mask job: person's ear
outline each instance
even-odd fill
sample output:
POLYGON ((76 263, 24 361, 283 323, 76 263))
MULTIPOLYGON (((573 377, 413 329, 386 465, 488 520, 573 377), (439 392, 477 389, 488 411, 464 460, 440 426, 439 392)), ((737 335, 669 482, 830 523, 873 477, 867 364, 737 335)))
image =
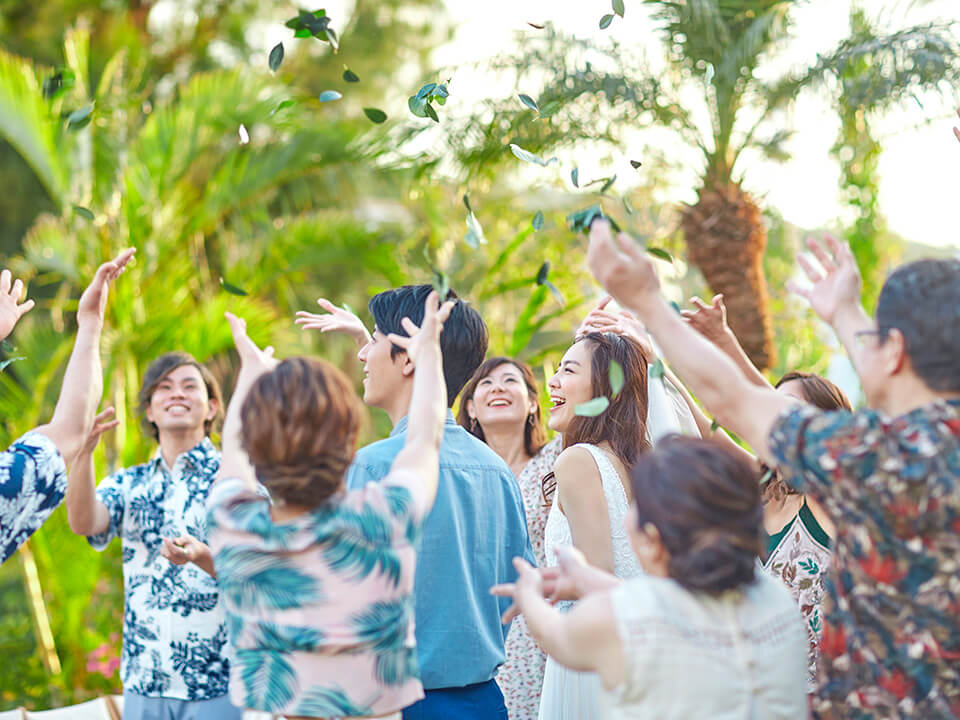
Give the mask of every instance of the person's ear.
POLYGON ((208 399, 208 410, 206 416, 206 420, 209 421, 213 420, 216 416, 219 410, 219 405, 217 399, 211 396, 208 399))
POLYGON ((415 366, 406 352, 402 352, 402 359, 401 372, 404 377, 413 377, 415 366))
POLYGON ((888 332, 880 348, 882 355, 882 368, 886 375, 893 376, 902 372, 909 363, 909 359, 907 355, 906 342, 904 337, 901 331, 895 328, 891 328, 888 332))
POLYGON ((472 398, 471 398, 466 401, 466 405, 465 405, 468 417, 472 420, 476 420, 476 415, 474 402, 472 398))

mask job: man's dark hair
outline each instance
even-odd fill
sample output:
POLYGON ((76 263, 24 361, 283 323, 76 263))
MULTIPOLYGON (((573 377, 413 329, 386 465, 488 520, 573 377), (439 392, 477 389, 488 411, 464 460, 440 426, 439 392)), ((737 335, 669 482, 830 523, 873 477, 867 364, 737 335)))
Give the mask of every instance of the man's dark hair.
POLYGON ((877 327, 882 340, 895 328, 904 336, 906 350, 914 371, 932 391, 945 393, 960 392, 960 323, 957 318, 960 311, 960 259, 923 259, 900 267, 889 276, 881 291, 876 312, 877 327))
POLYGON ((207 390, 208 398, 217 402, 217 413, 213 418, 205 422, 205 432, 208 436, 222 419, 224 412, 224 405, 219 383, 209 370, 188 353, 179 351, 165 353, 154 360, 148 367, 144 375, 139 393, 137 410, 141 418, 141 426, 145 435, 159 440, 158 427, 146 418, 146 410, 149 406, 152 396, 163 380, 172 372, 181 366, 188 365, 195 367, 199 372, 207 390))
MULTIPOLYGON (((443 357, 443 370, 447 390, 448 406, 452 407, 458 394, 483 361, 488 347, 488 330, 479 313, 461 299, 453 308, 440 336, 440 344, 443 357)), ((423 322, 425 300, 433 288, 429 285, 404 286, 379 293, 370 300, 369 309, 375 320, 376 328, 385 335, 392 333, 405 336, 409 334, 401 326, 401 321, 405 316, 418 326, 423 322)), ((404 350, 394 345, 391 349, 391 357, 395 357, 404 350)), ((451 289, 445 299, 457 299, 457 295, 451 289)))

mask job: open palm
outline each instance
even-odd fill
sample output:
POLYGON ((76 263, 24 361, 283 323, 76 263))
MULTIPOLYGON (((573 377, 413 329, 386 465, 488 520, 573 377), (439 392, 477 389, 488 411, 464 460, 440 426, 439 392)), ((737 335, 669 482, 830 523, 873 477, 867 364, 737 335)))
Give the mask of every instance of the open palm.
POLYGON ((832 325, 839 311, 845 308, 860 307, 860 299, 862 284, 860 273, 849 245, 827 234, 824 239, 826 245, 812 238, 808 240, 808 248, 819 263, 820 268, 802 255, 798 255, 797 260, 811 284, 807 289, 791 282, 787 285, 791 291, 807 299, 816 313, 826 322, 832 325))
POLYGON ((35 305, 31 299, 20 303, 23 292, 23 282, 18 279, 11 284, 12 277, 10 271, 5 269, 0 274, 0 340, 4 339, 11 333, 19 319, 35 305))

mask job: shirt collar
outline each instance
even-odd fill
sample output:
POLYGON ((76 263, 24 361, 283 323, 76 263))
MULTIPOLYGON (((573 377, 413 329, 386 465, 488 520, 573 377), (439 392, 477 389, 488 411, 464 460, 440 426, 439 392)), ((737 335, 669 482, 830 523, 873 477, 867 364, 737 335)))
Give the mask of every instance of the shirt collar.
MULTIPOLYGON (((392 437, 406 432, 408 424, 408 417, 406 414, 394 427, 389 436, 392 437)), ((457 424, 451 409, 448 408, 445 421, 445 425, 455 425, 457 424)))
MULTIPOLYGON (((185 461, 191 461, 195 464, 200 464, 212 457, 217 451, 208 437, 204 437, 202 441, 195 446, 190 450, 180 455, 175 462, 175 467, 182 459, 185 461)), ((158 448, 155 456, 152 461, 152 470, 160 469, 164 471, 168 474, 172 473, 173 469, 168 467, 163 457, 160 449, 158 448)))

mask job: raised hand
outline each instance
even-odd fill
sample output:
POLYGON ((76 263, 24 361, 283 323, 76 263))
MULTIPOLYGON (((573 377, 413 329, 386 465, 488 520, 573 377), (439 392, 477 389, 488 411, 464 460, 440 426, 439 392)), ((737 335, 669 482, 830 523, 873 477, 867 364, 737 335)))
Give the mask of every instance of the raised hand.
POLYGON ((110 407, 99 413, 94 419, 94 424, 85 441, 81 449, 81 455, 88 455, 92 454, 104 433, 113 429, 119 425, 120 421, 114 418, 115 412, 114 408, 110 407))
POLYGON ((25 299, 21 303, 21 298, 24 294, 24 284, 19 278, 11 284, 12 276, 9 270, 5 269, 0 274, 0 340, 4 339, 10 334, 21 317, 34 307, 34 300, 25 299))
POLYGON ((225 316, 230 326, 236 348, 241 360, 241 368, 237 383, 239 387, 242 381, 251 382, 262 374, 275 368, 278 362, 273 356, 274 350, 271 346, 261 350, 247 334, 246 321, 226 311, 225 316))
POLYGON ((839 313, 851 310, 862 311, 861 296, 862 281, 859 270, 849 245, 828 234, 824 236, 825 245, 814 238, 809 238, 807 242, 810 251, 819 263, 819 268, 802 254, 797 256, 798 263, 811 283, 809 288, 802 287, 789 280, 786 286, 794 293, 808 300, 816 313, 828 324, 834 325, 839 313))
POLYGON ((443 326, 457 300, 449 300, 440 305, 438 294, 433 290, 427 297, 425 303, 424 316, 421 326, 417 327, 407 316, 401 320, 401 325, 409 336, 404 336, 393 333, 388 334, 387 339, 392 343, 405 350, 411 362, 416 365, 417 357, 427 347, 439 348, 439 339, 443 326))
POLYGON ((317 303, 329 314, 316 314, 303 311, 297 311, 295 323, 303 329, 318 329, 322 332, 341 332, 353 337, 356 342, 362 345, 369 341, 370 335, 360 318, 350 311, 336 306, 326 298, 318 298, 317 303))
POLYGON ((713 297, 710 306, 698 297, 694 297, 689 301, 698 309, 694 310, 682 310, 681 315, 691 326, 715 344, 720 345, 726 337, 728 330, 726 311, 722 294, 718 294, 713 297))
POLYGON ((128 248, 112 261, 102 264, 98 269, 93 280, 80 297, 77 313, 78 323, 89 321, 103 323, 104 316, 110 283, 122 273, 136 252, 136 248, 128 248))
POLYGON ((646 300, 659 295, 660 284, 652 262, 643 248, 632 241, 625 233, 621 233, 614 239, 609 222, 603 219, 598 219, 591 224, 588 260, 591 271, 596 280, 625 308, 636 310, 644 305, 646 300))
POLYGON ((609 332, 619 335, 632 338, 639 343, 648 358, 652 358, 656 356, 650 337, 643 325, 633 314, 626 310, 622 310, 618 313, 614 313, 604 310, 612 299, 608 294, 587 315, 575 333, 575 339, 578 340, 590 332, 609 332))

